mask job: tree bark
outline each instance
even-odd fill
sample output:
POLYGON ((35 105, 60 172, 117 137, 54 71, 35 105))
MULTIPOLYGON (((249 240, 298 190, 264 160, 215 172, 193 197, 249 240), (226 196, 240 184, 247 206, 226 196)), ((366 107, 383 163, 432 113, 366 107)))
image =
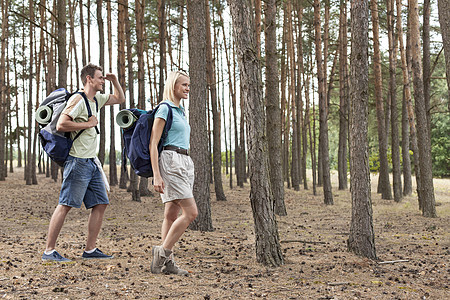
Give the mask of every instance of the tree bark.
POLYGON ((228 0, 233 22, 233 34, 236 44, 238 61, 241 79, 242 91, 242 97, 246 99, 245 104, 245 112, 247 128, 247 140, 249 160, 249 169, 251 189, 250 198, 254 218, 256 242, 256 255, 257 261, 265 265, 276 266, 283 264, 283 258, 280 245, 276 220, 273 209, 274 205, 269 182, 269 167, 266 138, 264 134, 265 124, 260 66, 256 51, 253 18, 251 11, 250 1, 246 0, 242 1, 228 0))
POLYGON ((434 187, 433 183, 430 132, 428 131, 426 107, 423 91, 423 85, 421 59, 420 54, 421 52, 419 26, 419 16, 417 0, 409 0, 410 27, 411 55, 412 64, 414 91, 415 107, 417 122, 417 137, 420 142, 418 145, 419 151, 420 177, 422 190, 418 193, 423 205, 423 216, 428 217, 437 217, 435 205, 434 187))
MULTIPOLYGON (((125 68, 125 32, 126 14, 128 7, 128 0, 118 0, 118 8, 117 37, 118 43, 117 41, 118 64, 117 68, 118 80, 122 87, 123 91, 126 91, 125 68)), ((124 142, 121 133, 121 148, 122 154, 119 183, 119 189, 126 189, 128 180, 129 179, 128 172, 125 155, 123 150, 124 148, 124 142)), ((132 78, 128 78, 128 82, 132 87, 133 83, 132 78)), ((120 109, 125 109, 125 103, 120 104, 120 109)), ((127 48, 132 48, 129 44, 127 48)))
POLYGON ((275 205, 274 209, 276 214, 282 216, 287 215, 284 199, 284 185, 282 173, 281 158, 281 115, 279 89, 278 83, 279 79, 278 66, 276 28, 276 22, 277 4, 276 0, 270 0, 265 3, 264 34, 265 32, 266 80, 266 121, 267 119, 266 128, 268 145, 269 161, 269 169, 270 179, 275 205))
POLYGON ((158 0, 158 19, 159 39, 159 43, 160 49, 159 54, 160 58, 159 65, 159 70, 160 74, 159 79, 159 88, 158 103, 163 100, 163 90, 165 74, 166 64, 166 29, 165 4, 166 0, 158 0))
POLYGON ((253 31, 254 27, 250 1, 246 0, 242 1, 228 0, 233 23, 233 35, 236 42, 237 54, 242 86, 242 97, 246 99, 245 104, 245 112, 247 128, 247 138, 250 181, 250 198, 255 226, 256 246, 256 258, 258 262, 270 266, 280 266, 283 262, 278 232, 278 228, 273 209, 274 205, 269 182, 269 165, 267 149, 267 141, 264 135, 265 124, 260 65, 256 51, 255 37, 253 31))
MULTIPOLYGON (((404 184, 403 195, 410 195, 412 191, 411 165, 410 152, 410 141, 414 153, 418 153, 417 148, 417 141, 414 122, 412 122, 413 128, 409 129, 408 104, 411 100, 410 78, 407 66, 406 56, 403 39, 402 17, 400 13, 397 13, 397 31, 400 51, 403 83, 402 119, 402 149, 403 171, 404 184)), ((397 12, 402 12, 402 0, 397 0, 397 12)), ((416 180, 419 178, 417 170, 418 166, 416 168, 416 180)))
POLYGON ((192 157, 195 167, 195 181, 193 191, 198 209, 198 216, 190 225, 190 229, 204 231, 213 231, 210 202, 210 166, 211 162, 208 150, 208 134, 205 125, 207 123, 206 116, 206 103, 208 99, 206 65, 206 25, 205 27, 206 11, 205 0, 193 0, 188 2, 187 8, 188 30, 189 54, 189 70, 191 82, 190 101, 189 109, 191 130, 191 149, 192 157))
MULTIPOLYGON (((445 59, 446 69, 446 73, 447 85, 449 92, 450 90, 450 4, 448 0, 438 0, 438 8, 440 27, 443 43, 445 59)), ((448 110, 450 111, 450 91, 447 95, 448 99, 448 110)))
POLYGON ((314 17, 316 56, 318 79, 318 83, 319 105, 320 113, 319 117, 320 121, 320 125, 319 148, 321 149, 322 163, 323 188, 324 198, 324 203, 328 205, 333 205, 333 199, 330 174, 328 137, 328 124, 327 120, 328 116, 328 105, 326 97, 325 88, 324 67, 322 57, 322 46, 320 24, 320 4, 319 0, 314 0, 314 17))
MULTIPOLYGON (((103 4, 103 0, 97 0, 97 12, 96 10, 97 18, 97 22, 99 34, 99 65, 104 69, 105 59, 104 25, 102 15, 103 4)), ((100 141, 99 146, 98 157, 103 166, 105 159, 106 138, 105 129, 105 107, 102 107, 100 110, 99 126, 100 134, 100 141)))
POLYGON ((223 190, 222 175, 221 168, 222 170, 221 143, 221 117, 218 102, 215 71, 215 62, 213 59, 212 49, 211 32, 210 28, 211 20, 209 10, 209 0, 205 0, 205 18, 206 40, 207 70, 208 85, 211 98, 211 105, 213 117, 213 172, 216 201, 226 201, 226 197, 223 190))
POLYGON ((389 88, 391 121, 391 156, 392 158, 394 201, 400 203, 402 196, 401 170, 400 165, 399 139, 398 124, 398 117, 396 85, 396 76, 397 54, 397 40, 394 32, 395 28, 394 23, 394 0, 387 0, 387 13, 389 53, 389 88))
POLYGON ((355 254, 372 259, 376 259, 376 254, 372 215, 369 161, 368 132, 368 60, 369 60, 368 53, 368 0, 353 0, 351 10, 351 30, 352 34, 351 67, 351 131, 350 162, 352 205, 352 215, 348 245, 348 249, 355 254))
POLYGON ((379 174, 379 189, 383 199, 389 200, 392 199, 392 194, 389 179, 389 171, 387 155, 387 138, 385 126, 385 115, 382 92, 382 83, 381 60, 379 34, 378 9, 377 0, 371 0, 372 27, 373 33, 373 45, 374 51, 373 55, 374 83, 375 98, 377 115, 378 142, 379 160, 380 165, 379 174))
POLYGON ((348 119, 349 115, 348 102, 349 95, 348 78, 347 49, 347 1, 342 0, 340 3, 340 15, 339 38, 339 80, 340 84, 339 93, 340 104, 339 111, 339 137, 338 160, 338 166, 339 190, 345 190, 348 188, 347 171, 347 166, 348 162, 347 158, 348 132, 348 119))
POLYGON ((6 89, 7 85, 5 81, 6 67, 6 49, 8 41, 8 14, 9 2, 10 1, 6 0, 1 2, 1 9, 0 13, 2 17, 1 27, 0 46, 0 118, 0 181, 4 181, 6 178, 5 171, 7 167, 4 160, 5 152, 5 130, 6 124, 5 120, 6 110, 6 89))

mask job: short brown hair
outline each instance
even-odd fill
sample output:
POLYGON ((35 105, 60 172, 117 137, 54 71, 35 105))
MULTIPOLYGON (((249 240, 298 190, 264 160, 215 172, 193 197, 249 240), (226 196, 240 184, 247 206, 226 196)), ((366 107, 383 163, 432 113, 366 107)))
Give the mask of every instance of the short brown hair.
POLYGON ((83 85, 86 85, 88 75, 93 78, 95 74, 96 70, 103 72, 103 69, 99 66, 98 66, 91 63, 88 64, 82 68, 80 76, 82 81, 83 85))

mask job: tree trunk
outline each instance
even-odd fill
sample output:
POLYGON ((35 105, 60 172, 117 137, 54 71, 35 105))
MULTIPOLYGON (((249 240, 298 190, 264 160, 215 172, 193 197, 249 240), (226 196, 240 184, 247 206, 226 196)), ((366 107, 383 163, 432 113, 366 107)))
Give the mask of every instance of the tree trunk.
MULTIPOLYGON (((27 163, 25 175, 26 185, 31 185, 33 180, 32 171, 33 173, 33 137, 32 130, 34 122, 32 118, 33 110, 33 76, 29 76, 28 99, 27 109, 28 125, 27 133, 28 137, 27 144, 27 163)), ((33 22, 34 22, 34 0, 29 0, 29 12, 30 16, 29 33, 29 48, 30 52, 29 59, 29 69, 28 74, 33 74, 34 52, 34 42, 33 38, 34 28, 33 22)), ((61 15, 61 11, 59 11, 62 7, 59 7, 58 6, 59 18, 61 15)), ((1 158, 2 162, 4 159, 4 154, 1 158)), ((63 50, 65 54, 65 42, 63 50)), ((4 148, 4 145, 1 147, 4 148)), ((65 13, 65 6, 64 11, 65 13)), ((61 48, 58 49, 61 50, 61 48)))
MULTIPOLYGON (((287 124, 289 121, 289 103, 286 98, 287 67, 286 62, 286 47, 288 16, 287 14, 284 14, 283 23, 283 29, 281 53, 281 61, 280 65, 281 69, 281 110, 282 142, 282 160, 283 182, 287 182, 287 187, 290 188, 289 171, 289 150, 289 125, 287 124)), ((283 10, 286 11, 287 2, 283 2, 283 10)))
POLYGON ((322 161, 323 190, 324 196, 324 203, 331 206, 333 203, 333 198, 331 184, 329 159, 328 138, 328 124, 327 120, 328 116, 328 106, 325 91, 324 65, 322 59, 322 48, 320 24, 320 4, 319 0, 314 0, 314 17, 316 56, 318 80, 318 86, 320 117, 320 125, 319 148, 321 149, 322 161))
MULTIPOLYGON (((123 90, 126 91, 125 68, 125 29, 125 25, 127 21, 126 14, 128 7, 128 0, 119 0, 118 3, 117 41, 117 53, 118 64, 117 68, 118 80, 123 90)), ((128 173, 128 169, 126 163, 126 159, 124 151, 124 142, 121 133, 121 150, 122 154, 119 184, 120 189, 127 189, 127 183, 129 178, 128 173)), ((128 83, 133 87, 133 80, 130 78, 128 78, 128 83)), ((125 103, 120 104, 120 109, 125 109, 125 103)), ((127 48, 132 48, 129 44, 127 48)))
MULTIPOLYGON (((138 101, 137 108, 145 110, 146 109, 145 100, 145 79, 144 56, 144 18, 145 0, 135 0, 136 24, 136 50, 138 69, 137 75, 138 83, 138 101)), ((143 177, 139 177, 140 181, 139 184, 140 196, 152 196, 153 194, 148 187, 148 178, 143 177)))
POLYGON ((205 18, 206 40, 207 70, 208 85, 211 98, 211 105, 213 117, 213 170, 215 193, 217 201, 226 201, 226 197, 223 190, 222 177, 221 168, 222 168, 221 145, 221 117, 218 102, 215 72, 215 63, 213 59, 212 50, 211 31, 210 27, 211 21, 209 10, 209 0, 205 0, 205 18))
POLYGON ((188 31, 189 53, 189 71, 191 82, 190 102, 189 109, 191 132, 191 149, 192 157, 195 167, 195 181, 193 191, 198 209, 198 216, 190 225, 190 229, 202 231, 213 231, 210 202, 210 166, 211 162, 208 150, 208 134, 205 125, 207 123, 206 116, 206 103, 208 98, 206 64, 207 57, 206 50, 206 21, 205 0, 193 0, 188 2, 187 7, 188 31))
MULTIPOLYGON (((110 138, 109 161, 109 182, 110 186, 115 186, 118 184, 117 169, 116 161, 115 138, 115 117, 114 119, 115 114, 114 105, 110 105, 110 138)), ((109 68, 109 72, 112 73, 112 47, 113 49, 112 42, 112 12, 111 3, 109 0, 107 3, 107 21, 108 43, 108 50, 109 68)), ((111 87, 111 93, 112 91, 112 85, 111 87)))
MULTIPOLYGON (((299 159, 298 155, 299 153, 298 127, 297 126, 296 112, 297 108, 295 101, 296 95, 296 85, 297 87, 295 72, 296 67, 295 58, 294 40, 292 16, 292 1, 287 1, 286 9, 286 13, 288 17, 287 22, 287 40, 286 38, 288 53, 289 86, 288 100, 291 104, 292 130, 291 159, 291 178, 292 186, 297 192, 299 189, 299 171, 298 167, 299 159)), ((288 132, 290 132, 291 127, 288 127, 288 132)))
POLYGON ((279 266, 284 263, 280 245, 276 220, 273 209, 274 205, 269 184, 269 166, 267 148, 267 141, 264 136, 265 123, 262 93, 262 85, 259 59, 257 58, 255 37, 253 31, 254 27, 250 1, 242 1, 228 0, 232 17, 234 37, 236 42, 238 62, 240 71, 242 90, 242 97, 246 99, 245 104, 245 112, 247 128, 247 142, 248 146, 250 182, 251 186, 250 197, 254 219, 256 242, 256 257, 258 262, 270 266, 279 266))
MULTIPOLYGON (((439 17, 440 27, 443 43, 445 59, 446 69, 446 73, 447 85, 449 92, 450 90, 450 2, 447 0, 438 0, 438 5, 439 17)), ((450 91, 447 95, 448 99, 448 110, 450 111, 450 91)))
POLYGON ((368 21, 369 17, 368 4, 368 0, 356 0, 352 2, 351 13, 351 29, 352 35, 351 64, 351 130, 350 161, 352 208, 352 215, 348 245, 348 249, 355 254, 372 259, 376 259, 375 243, 373 226, 370 181, 369 158, 368 135, 368 84, 368 21))
POLYGON ((428 131, 431 132, 431 125, 430 96, 430 92, 431 72, 430 36, 430 0, 424 0, 423 7, 423 23, 422 28, 423 32, 422 37, 423 43, 422 47, 423 73, 423 86, 425 105, 427 120, 428 131))
POLYGON ((347 152, 348 138, 348 119, 349 115, 348 102, 349 93, 348 80, 347 47, 347 3, 347 1, 340 1, 340 15, 339 38, 339 83, 340 81, 339 94, 340 103, 339 112, 339 137, 338 160, 338 168, 339 190, 345 190, 348 188, 347 171, 347 166, 348 162, 347 158, 348 154, 347 152))
POLYGON ((381 60, 379 34, 378 9, 377 0, 371 0, 371 6, 373 38, 373 45, 374 51, 373 55, 374 83, 375 98, 377 115, 378 142, 379 158, 380 167, 379 172, 379 189, 382 195, 382 199, 386 199, 388 200, 392 199, 392 194, 389 179, 389 171, 387 155, 387 138, 385 126, 385 116, 382 92, 382 81, 381 60))
POLYGON ((421 51, 420 43, 419 22, 419 16, 417 0, 409 0, 410 27, 411 53, 414 90, 415 106, 417 121, 417 136, 420 143, 418 143, 419 152, 420 176, 422 190, 418 193, 423 205, 423 216, 428 217, 436 217, 435 199, 433 182, 430 133, 428 129, 426 107, 423 91, 423 85, 421 59, 420 55, 421 51))
MULTIPOLYGON (((99 65, 104 69, 105 59, 105 53, 104 32, 104 25, 102 15, 103 4, 103 0, 97 0, 97 22, 99 34, 99 65)), ((105 128, 105 109, 103 106, 100 110, 100 116, 99 120, 100 140, 99 146, 98 157, 103 166, 105 159, 105 145, 106 141, 105 128)))
POLYGON ((8 40, 8 14, 9 2, 10 1, 6 0, 1 2, 1 9, 0 13, 2 17, 1 27, 0 48, 0 181, 4 181, 6 178, 5 174, 6 166, 4 159, 5 153, 5 130, 6 124, 5 120, 6 110, 6 89, 7 85, 5 81, 6 67, 6 51, 8 40))
MULTIPOLYGON (((410 195, 412 192, 411 165, 410 154, 410 140, 412 145, 417 145, 417 140, 415 134, 415 127, 414 130, 414 138, 413 135, 413 130, 409 131, 408 116, 408 105, 411 101, 410 79, 407 65, 406 56, 403 39, 403 35, 402 18, 400 13, 397 13, 397 29, 402 67, 403 83, 402 119, 402 150, 403 170, 404 184, 403 195, 410 195)), ((402 12, 402 4, 401 0, 397 0, 397 12, 402 12)), ((413 147, 413 152, 418 152, 413 147)), ((412 125, 414 126, 414 121, 412 125)), ((416 173, 417 175, 417 168, 416 173)))
POLYGON ((163 90, 165 74, 166 64, 166 40, 165 33, 166 35, 166 30, 165 4, 165 0, 158 0, 158 19, 159 39, 159 43, 160 49, 159 54, 160 58, 159 65, 159 70, 160 74, 159 81, 159 88, 158 103, 163 100, 163 90))
POLYGON ((279 80, 277 50, 276 47, 277 43, 276 32, 276 22, 277 4, 276 0, 270 0, 265 3, 265 8, 264 29, 265 33, 266 79, 266 97, 265 101, 266 105, 266 128, 268 145, 270 182, 272 189, 275 205, 274 209, 276 214, 282 216, 287 215, 284 199, 284 186, 282 173, 281 156, 281 115, 279 89, 278 84, 279 80))
POLYGON ((400 203, 402 196, 401 170, 400 165, 399 140, 398 123, 398 115, 396 89, 396 76, 397 54, 397 42, 394 30, 395 29, 394 22, 394 0, 387 0, 387 13, 389 53, 389 88, 391 121, 391 152, 393 171, 393 179, 394 201, 400 203))

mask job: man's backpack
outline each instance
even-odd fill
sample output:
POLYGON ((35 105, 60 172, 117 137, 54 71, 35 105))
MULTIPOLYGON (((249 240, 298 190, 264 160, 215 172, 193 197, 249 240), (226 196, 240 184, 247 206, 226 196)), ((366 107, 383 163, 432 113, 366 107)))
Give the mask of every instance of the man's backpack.
MULTIPOLYGON (((74 140, 78 138, 84 131, 84 129, 79 131, 72 141, 70 137, 70 132, 61 132, 57 131, 56 126, 59 118, 67 103, 71 96, 77 93, 83 97, 88 113, 88 117, 92 117, 92 112, 87 98, 84 92, 69 93, 65 88, 60 88, 49 94, 36 111, 36 120, 42 128, 39 133, 39 138, 43 149, 51 159, 59 165, 62 166, 67 158, 71 149, 74 140)), ((94 98, 98 112, 98 103, 94 96, 94 98)), ((99 132, 97 127, 95 127, 97 132, 99 132)))
POLYGON ((153 169, 151 163, 149 147, 152 128, 156 112, 161 105, 167 105, 169 109, 167 118, 161 138, 158 144, 158 152, 161 153, 163 146, 163 142, 166 137, 172 125, 173 117, 172 108, 168 103, 162 102, 152 110, 148 111, 136 109, 126 109, 119 112, 116 118, 116 122, 123 127, 123 123, 121 118, 128 118, 130 111, 136 120, 129 128, 122 128, 124 142, 123 163, 126 164, 126 158, 127 156, 136 174, 142 177, 153 177, 153 169))

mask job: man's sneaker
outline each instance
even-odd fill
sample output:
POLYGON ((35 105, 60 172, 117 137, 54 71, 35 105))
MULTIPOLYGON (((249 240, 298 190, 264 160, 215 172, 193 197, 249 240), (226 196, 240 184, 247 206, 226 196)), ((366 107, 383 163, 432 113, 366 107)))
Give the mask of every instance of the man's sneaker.
POLYGON ((66 258, 62 256, 55 250, 49 254, 45 254, 45 251, 42 257, 42 260, 44 261, 48 261, 65 262, 70 262, 71 260, 66 258))
POLYGON ((170 255, 161 271, 165 274, 171 274, 187 276, 189 273, 189 272, 178 267, 173 259, 173 255, 174 254, 170 255))
POLYGON ((97 248, 91 253, 87 253, 86 251, 83 252, 82 257, 82 258, 87 259, 109 259, 113 258, 113 256, 107 255, 102 252, 102 251, 97 248))
POLYGON ((171 250, 166 250, 161 246, 154 246, 152 250, 153 254, 153 259, 151 265, 151 272, 154 274, 160 274, 168 258, 171 254, 171 250))

